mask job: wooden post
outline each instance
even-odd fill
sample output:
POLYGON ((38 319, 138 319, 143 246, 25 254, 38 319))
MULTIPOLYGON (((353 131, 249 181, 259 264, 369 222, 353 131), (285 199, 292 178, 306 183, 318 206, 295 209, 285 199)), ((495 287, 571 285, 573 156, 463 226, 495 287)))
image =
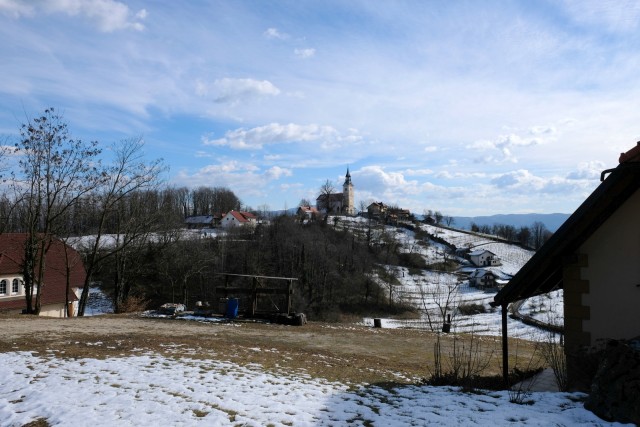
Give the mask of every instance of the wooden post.
POLYGON ((503 369, 503 378, 505 385, 505 387, 509 388, 509 377, 508 354, 508 343, 507 320, 507 312, 508 304, 504 302, 501 306, 502 312, 502 347, 503 369))
POLYGON ((286 299, 286 306, 287 314, 288 316, 291 312, 291 304, 293 287, 292 284, 293 280, 289 280, 288 283, 288 287, 286 299))
POLYGON ((257 309, 257 294, 258 280, 256 276, 252 277, 252 287, 253 291, 252 295, 251 316, 254 317, 257 309))

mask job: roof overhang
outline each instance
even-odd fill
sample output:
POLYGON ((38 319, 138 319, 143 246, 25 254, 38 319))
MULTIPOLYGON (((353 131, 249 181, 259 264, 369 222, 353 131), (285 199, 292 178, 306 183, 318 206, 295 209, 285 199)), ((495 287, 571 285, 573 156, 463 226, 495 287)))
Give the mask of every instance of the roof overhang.
POLYGON ((491 305, 495 306, 506 305, 513 302, 538 295, 547 293, 563 287, 562 278, 563 267, 569 263, 575 262, 576 250, 632 195, 640 188, 640 162, 627 162, 620 164, 605 178, 603 173, 603 181, 594 191, 522 268, 505 287, 497 293, 491 305))

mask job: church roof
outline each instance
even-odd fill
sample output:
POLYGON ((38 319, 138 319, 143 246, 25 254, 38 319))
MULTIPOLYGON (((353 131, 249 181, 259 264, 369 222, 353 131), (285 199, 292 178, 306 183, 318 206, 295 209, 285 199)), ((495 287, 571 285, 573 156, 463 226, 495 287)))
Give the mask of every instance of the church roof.
POLYGON ((327 199, 327 197, 328 197, 330 201, 339 201, 343 200, 345 194, 341 193, 332 193, 330 194, 322 194, 318 196, 316 200, 320 200, 323 201, 327 199))

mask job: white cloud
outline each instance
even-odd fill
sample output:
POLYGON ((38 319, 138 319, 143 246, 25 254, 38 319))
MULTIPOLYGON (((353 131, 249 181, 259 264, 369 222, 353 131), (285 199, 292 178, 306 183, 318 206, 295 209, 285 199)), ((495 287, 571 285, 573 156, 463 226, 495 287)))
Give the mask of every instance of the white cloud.
POLYGON ((447 171, 442 171, 435 174, 436 178, 443 179, 472 179, 476 180, 479 179, 486 178, 487 174, 482 172, 454 172, 454 173, 447 171))
POLYGON ((358 172, 352 172, 354 182, 358 181, 358 188, 371 191, 387 200, 394 202, 398 200, 401 196, 409 194, 416 194, 420 192, 419 186, 419 182, 415 180, 406 180, 402 172, 386 172, 383 167, 376 165, 363 167, 358 172))
POLYGON ((215 80, 211 86, 200 80, 196 81, 196 94, 202 96, 206 96, 213 92, 215 98, 215 102, 235 104, 254 98, 269 96, 276 96, 280 94, 280 90, 272 83, 266 80, 259 80, 248 78, 224 78, 215 80))
POLYGON ((30 16, 41 10, 50 13, 63 13, 69 16, 76 16, 85 17, 97 22, 99 29, 104 32, 111 32, 129 29, 140 31, 144 30, 145 26, 142 22, 147 16, 147 11, 143 9, 132 15, 127 5, 121 2, 113 0, 37 0, 28 5, 22 2, 11 0, 0 0, 0 10, 17 18, 21 16, 30 16))
POLYGON ((306 125, 270 123, 271 124, 250 129, 246 129, 242 128, 234 130, 228 131, 223 138, 212 140, 207 137, 202 138, 203 144, 217 146, 228 146, 235 149, 260 149, 265 145, 290 143, 319 141, 323 143, 331 142, 336 143, 346 140, 352 139, 354 135, 349 135, 345 138, 341 137, 336 129, 329 126, 322 126, 314 124, 306 125))
POLYGON ((310 58, 314 56, 316 51, 314 48, 307 48, 303 49, 296 49, 294 50, 294 54, 298 57, 303 59, 310 58))
POLYGON ((551 136, 556 135, 557 131, 556 127, 552 126, 535 126, 529 129, 529 133, 532 135, 542 135, 551 136))
MULTIPOLYGON (((521 169, 496 176, 491 180, 491 184, 495 185, 500 190, 527 194, 532 195, 536 193, 549 195, 550 194, 558 195, 563 194, 580 194, 593 188, 595 175, 589 171, 589 173, 583 173, 581 177, 576 176, 562 177, 556 176, 546 177, 542 177, 534 175, 528 170, 521 169)), ((587 171, 583 167, 582 171, 587 171)))
POLYGON ((292 172, 290 169, 282 168, 277 166, 273 166, 264 173, 264 177, 269 180, 276 180, 282 177, 283 176, 292 176, 292 172))
POLYGON ((571 172, 567 175, 567 179, 572 180, 600 180, 601 172, 606 169, 604 162, 598 161, 592 161, 588 162, 580 163, 577 170, 571 172))
POLYGON ((540 190, 544 185, 544 180, 532 174, 527 170, 522 169, 520 170, 512 171, 498 176, 492 179, 491 183, 502 189, 513 189, 517 188, 528 187, 532 190, 540 190))
POLYGON ((231 160, 205 166, 192 173, 183 170, 178 173, 175 180, 180 185, 184 185, 192 187, 196 187, 201 185, 210 186, 212 182, 217 186, 227 187, 242 199, 246 197, 266 198, 265 188, 272 182, 284 177, 292 176, 292 170, 276 166, 263 170, 255 164, 231 160))
POLYGON ((418 176, 431 175, 434 171, 430 169, 409 169, 404 172, 407 176, 418 176))
POLYGON ((273 28, 268 28, 263 34, 266 38, 271 39, 276 39, 285 40, 289 38, 289 35, 285 33, 281 32, 276 28, 271 27, 273 28))
POLYGON ((477 163, 518 163, 518 158, 513 151, 522 147, 529 147, 544 144, 554 140, 556 133, 555 127, 536 126, 531 128, 525 132, 528 136, 524 137, 516 133, 512 133, 500 135, 494 140, 477 140, 466 147, 480 152, 484 152, 482 156, 474 158, 477 163))

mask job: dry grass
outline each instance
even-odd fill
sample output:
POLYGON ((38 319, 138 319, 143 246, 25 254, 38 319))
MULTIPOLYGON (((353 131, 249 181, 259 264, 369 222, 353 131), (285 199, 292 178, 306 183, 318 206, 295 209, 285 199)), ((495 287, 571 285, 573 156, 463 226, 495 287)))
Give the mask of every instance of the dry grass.
MULTIPOLYGON (((299 372, 322 378, 350 383, 414 383, 427 376, 433 363, 433 346, 436 335, 425 331, 390 329, 377 329, 349 324, 332 324, 312 322, 302 327, 245 322, 228 324, 215 324, 166 319, 147 319, 129 315, 111 315, 97 317, 62 319, 52 319, 24 316, 0 316, 0 326, 5 332, 0 338, 0 352, 15 351, 29 351, 64 358, 98 358, 131 356, 151 351, 175 358, 184 357, 223 360, 243 365, 256 363, 273 372, 299 372)), ((500 346, 499 337, 480 337, 486 349, 495 349, 487 366, 486 375, 501 373, 500 346)), ((524 370, 535 349, 533 343, 519 342, 518 347, 518 361, 524 370)), ((441 339, 442 350, 445 355, 453 342, 451 335, 444 335, 441 339)), ((517 367, 512 359, 510 368, 517 367)))

